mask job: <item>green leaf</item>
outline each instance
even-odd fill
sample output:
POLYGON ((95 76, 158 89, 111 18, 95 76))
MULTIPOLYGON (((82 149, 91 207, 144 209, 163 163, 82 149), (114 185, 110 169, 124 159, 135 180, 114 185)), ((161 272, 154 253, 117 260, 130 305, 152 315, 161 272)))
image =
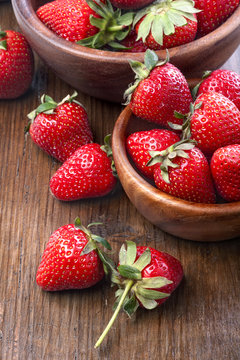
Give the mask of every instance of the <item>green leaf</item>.
POLYGON ((168 184, 170 184, 170 182, 169 175, 167 170, 161 167, 161 174, 164 181, 168 184))
POLYGON ((188 154, 182 150, 178 150, 177 153, 178 156, 183 158, 187 158, 185 159, 189 158, 188 154))
POLYGON ((193 1, 185 0, 176 0, 171 2, 171 7, 177 10, 179 10, 183 12, 193 13, 194 12, 199 12, 199 10, 194 8, 194 3, 193 1))
POLYGON ((169 127, 170 127, 174 130, 182 130, 182 125, 178 124, 175 124, 171 122, 168 122, 169 127))
POLYGON ((119 261, 120 265, 126 265, 126 260, 127 252, 124 244, 123 244, 120 249, 119 254, 119 261))
POLYGON ((180 144, 175 147, 175 150, 190 150, 194 148, 195 146, 195 144, 191 143, 182 143, 184 144, 180 144))
POLYGON ((145 17, 141 23, 139 27, 138 32, 137 40, 141 39, 142 37, 142 40, 144 43, 151 30, 152 23, 154 19, 155 15, 152 13, 148 13, 145 17))
POLYGON ((127 12, 118 19, 118 23, 119 25, 130 26, 132 24, 134 13, 132 12, 127 12))
POLYGON ((141 275, 141 271, 137 268, 132 266, 126 265, 120 265, 118 266, 118 270, 120 274, 120 275, 126 278, 134 280, 140 280, 142 278, 141 275))
POLYGON ((200 102, 194 106, 194 109, 197 110, 201 108, 203 103, 202 101, 200 102))
POLYGON ((178 27, 183 26, 187 24, 186 18, 180 14, 179 13, 179 12, 173 9, 171 9, 168 13, 168 17, 169 19, 173 24, 174 25, 178 27))
POLYGON ((152 35, 154 39, 158 44, 163 45, 163 28, 161 19, 161 15, 156 15, 154 20, 153 21, 151 31, 152 35))
POLYGON ((81 219, 78 217, 77 216, 74 222, 74 226, 77 228, 81 227, 82 225, 81 219))
POLYGON ((133 265, 134 261, 135 261, 137 252, 136 245, 134 242, 130 241, 126 241, 127 245, 126 260, 126 265, 133 265))
POLYGON ((97 247, 93 241, 88 241, 88 242, 84 248, 83 249, 80 255, 81 256, 85 255, 96 249, 97 249, 97 247))
POLYGON ((104 30, 105 28, 105 24, 106 26, 105 20, 101 19, 102 18, 97 18, 92 15, 91 15, 89 19, 90 19, 90 21, 91 25, 92 25, 100 29, 100 30, 104 30))
POLYGON ((143 288, 147 288, 151 289, 156 288, 160 288, 162 287, 173 283, 172 281, 167 279, 168 278, 158 276, 158 277, 141 278, 143 279, 137 284, 143 288))
POLYGON ((162 21, 163 31, 165 35, 170 35, 174 33, 175 32, 175 28, 173 23, 170 20, 167 14, 168 13, 166 13, 162 15, 162 21))
POLYGON ((156 308, 158 305, 158 303, 154 300, 152 300, 145 298, 139 294, 136 293, 136 296, 139 301, 140 301, 144 308, 148 309, 149 310, 156 308))
MULTIPOLYGON (((113 260, 109 257, 103 252, 99 249, 97 247, 98 254, 104 266, 104 270, 106 275, 108 275, 110 270, 111 276, 117 278, 118 276, 118 272, 116 270, 116 266, 113 260)), ((116 281, 117 283, 119 282, 117 281, 116 281)))
POLYGON ((0 39, 8 35, 7 34, 5 31, 1 31, 0 29, 0 39))
POLYGON ((151 253, 149 249, 147 248, 136 261, 133 266, 141 272, 151 261, 151 253))
POLYGON ((7 40, 4 40, 0 41, 0 49, 3 50, 7 50, 7 40))
POLYGON ((106 239, 100 236, 92 234, 91 236, 93 240, 97 241, 97 242, 102 244, 106 249, 111 250, 112 250, 111 246, 110 245, 106 239))
POLYGON ((152 300, 157 300, 165 298, 170 296, 170 294, 165 293, 154 290, 143 288, 141 286, 137 286, 136 290, 137 294, 139 294, 145 298, 152 300))
POLYGON ((139 20, 149 12, 150 7, 146 7, 148 8, 145 8, 137 12, 134 17, 132 27, 133 28, 135 27, 139 20))
POLYGON ((129 300, 124 303, 123 308, 124 312, 130 317, 134 314, 139 306, 139 303, 136 298, 134 294, 129 300))
POLYGON ((176 111, 174 111, 174 117, 175 117, 179 119, 185 119, 186 115, 183 114, 176 111))
POLYGON ((145 64, 142 63, 137 61, 129 60, 129 63, 132 69, 139 79, 143 79, 147 77, 149 77, 148 76, 150 72, 145 65, 145 64))
POLYGON ((156 65, 157 64, 159 59, 158 60, 158 56, 155 51, 148 49, 147 49, 145 53, 144 59, 144 63, 147 68, 147 69, 151 71, 156 65))

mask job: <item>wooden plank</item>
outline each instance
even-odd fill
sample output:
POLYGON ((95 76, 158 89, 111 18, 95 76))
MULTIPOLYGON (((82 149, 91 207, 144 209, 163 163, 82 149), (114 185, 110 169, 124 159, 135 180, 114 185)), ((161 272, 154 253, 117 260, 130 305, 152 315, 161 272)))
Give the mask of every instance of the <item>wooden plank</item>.
MULTIPOLYGON (((101 359, 121 359, 136 360, 140 359, 199 360, 219 359, 224 360, 236 360, 240 359, 239 340, 239 282, 240 278, 239 263, 239 248, 238 239, 221 243, 198 243, 181 240, 164 233, 144 219, 131 204, 121 189, 113 196, 104 198, 65 203, 54 200, 49 191, 49 179, 60 165, 36 147, 29 137, 24 137, 23 130, 27 122, 26 114, 36 106, 42 93, 48 93, 58 100, 74 90, 61 81, 36 58, 36 74, 33 89, 20 99, 12 101, 0 101, 0 108, 1 205, 0 298, 0 359, 43 360, 64 359, 84 360, 101 359), (83 222, 102 221, 105 225, 98 228, 99 234, 106 237, 112 244, 115 251, 115 260, 122 241, 129 239, 168 252, 180 259, 184 267, 185 277, 181 285, 170 299, 161 307, 152 311, 138 310, 136 318, 129 320, 122 313, 100 350, 93 350, 94 344, 107 323, 112 313, 111 307, 114 300, 114 290, 102 282, 89 290, 52 293, 42 292, 35 283, 35 276, 43 250, 51 233, 60 226, 73 221, 76 216, 80 216, 83 222)), ((105 135, 111 131, 122 106, 106 103, 79 93, 79 100, 86 106, 97 141, 102 142, 105 135)), ((3 29, 10 28, 17 29, 10 3, 1 3, 0 8, 0 22, 3 29)), ((240 48, 225 66, 239 71, 240 48)))

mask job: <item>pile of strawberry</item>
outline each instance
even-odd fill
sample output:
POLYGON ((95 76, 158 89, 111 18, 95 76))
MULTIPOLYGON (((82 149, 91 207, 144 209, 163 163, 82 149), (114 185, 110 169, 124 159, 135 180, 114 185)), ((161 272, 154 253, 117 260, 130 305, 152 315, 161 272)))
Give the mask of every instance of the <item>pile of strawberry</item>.
POLYGON ((240 76, 232 71, 224 70, 218 70, 205 74, 203 80, 193 91, 195 101, 193 100, 185 78, 180 71, 166 60, 160 63, 155 52, 147 49, 145 56, 145 64, 133 61, 130 64, 135 73, 135 82, 126 90, 125 95, 133 113, 137 116, 160 126, 152 130, 136 132, 128 136, 126 143, 128 153, 139 171, 148 179, 152 180, 159 189, 174 196, 188 201, 200 203, 214 203, 218 201, 240 201, 240 76))
POLYGON ((143 52, 148 49, 158 50, 178 46, 192 41, 197 37, 204 36, 218 27, 235 11, 239 4, 239 0, 155 0, 55 0, 40 7, 37 11, 37 16, 45 25, 59 36, 69 41, 76 42, 84 46, 98 49, 127 51, 132 52, 143 52))

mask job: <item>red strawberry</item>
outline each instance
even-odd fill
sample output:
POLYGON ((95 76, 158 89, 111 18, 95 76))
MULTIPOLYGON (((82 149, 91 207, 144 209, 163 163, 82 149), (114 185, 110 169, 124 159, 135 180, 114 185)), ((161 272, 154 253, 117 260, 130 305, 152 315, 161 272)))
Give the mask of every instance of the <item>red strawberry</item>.
POLYGON ((80 220, 78 217, 73 224, 65 225, 56 230, 51 236, 48 242, 42 257, 40 265, 37 272, 36 279, 38 285, 44 290, 51 291, 55 291, 73 289, 82 289, 90 287, 96 284, 103 278, 105 265, 102 260, 105 262, 105 255, 98 247, 96 242, 99 242, 109 249, 111 248, 107 241, 99 236, 94 235, 90 232, 89 227, 96 224, 89 224, 87 228, 82 225, 80 220))
POLYGON ((75 150, 84 145, 93 141, 93 138, 86 111, 80 103, 75 100, 77 94, 76 92, 71 96, 69 95, 58 104, 50 97, 46 95, 42 95, 42 102, 37 109, 30 113, 28 116, 32 121, 26 129, 28 130, 32 139, 39 147, 50 155, 62 162, 66 161, 69 156, 73 154, 75 150))
POLYGON ((192 144, 187 142, 186 144, 184 140, 171 146, 164 151, 160 152, 154 151, 149 153, 153 158, 149 161, 149 165, 155 165, 154 170, 154 180, 157 187, 162 191, 185 200, 200 203, 215 203, 216 199, 209 166, 207 160, 201 151, 192 144))
MULTIPOLYGON (((183 112, 188 111, 192 99, 190 91, 186 80, 182 73, 173 65, 167 62, 168 58, 165 61, 159 62, 157 54, 153 51, 147 50, 145 54, 145 64, 130 60, 130 65, 136 74, 135 79, 135 83, 128 88, 125 93, 127 100, 126 104, 129 103, 133 113, 137 116, 166 127, 169 127, 168 123, 176 120, 174 116, 174 111, 183 112)), ((182 119, 178 122, 182 125, 182 119)))
POLYGON ((120 261, 117 271, 114 271, 112 277, 113 283, 117 284, 119 288, 116 292, 116 296, 115 311, 106 328, 95 345, 95 348, 100 345, 107 334, 119 312, 122 308, 130 317, 136 311, 139 305, 147 309, 152 309, 163 303, 177 287, 183 278, 183 270, 180 262, 172 256, 166 253, 144 246, 138 246, 133 242, 127 240, 127 250, 122 246, 119 256, 120 261))
POLYGON ((240 111, 240 75, 232 71, 219 69, 212 72, 206 72, 203 79, 198 88, 198 95, 203 93, 210 92, 215 92, 220 93, 232 101, 238 108, 240 111))
MULTIPOLYGON (((84 145, 73 153, 68 159, 57 171, 50 180, 50 186, 52 194, 59 200, 68 201, 94 197, 98 197, 106 195, 112 191, 116 184, 117 180, 113 173, 112 165, 112 161, 110 158, 111 152, 108 146, 102 147, 99 144, 94 143, 90 144, 84 145)), ((105 141, 109 141, 109 137, 107 137, 105 141)))
POLYGON ((122 45, 127 49, 121 49, 121 51, 126 52, 136 53, 137 52, 145 52, 147 49, 147 45, 142 42, 142 40, 136 40, 137 36, 135 30, 132 30, 127 36, 126 38, 121 41, 121 45, 122 45))
POLYGON ((18 97, 22 95, 27 91, 30 86, 32 81, 34 68, 32 51, 24 36, 17 32, 8 30, 6 31, 0 31, 0 99, 13 99, 18 97))
POLYGON ((144 7, 148 5, 154 1, 155 0, 110 0, 113 5, 118 8, 129 10, 130 9, 139 9, 144 7))
POLYGON ((198 30, 199 36, 203 36, 207 34, 215 29, 228 19, 227 18, 235 11, 239 4, 239 0, 195 0, 195 8, 202 10, 197 14, 198 22, 198 30))
POLYGON ((94 0, 55 0, 55 1, 45 4, 37 10, 37 14, 40 19, 47 27, 58 35, 69 41, 76 42, 81 45, 93 48, 101 48, 107 45, 113 48, 121 49, 123 46, 118 43, 128 35, 133 19, 133 13, 128 12, 122 16, 119 9, 115 11, 109 1, 94 0))
POLYGON ((174 47, 193 41, 195 39, 197 31, 197 18, 195 14, 199 11, 193 7, 193 1, 189 0, 178 1, 178 0, 165 0, 161 1, 155 2, 153 4, 139 11, 135 16, 133 24, 138 35, 137 40, 142 39, 145 44, 151 49, 156 50, 174 47))
POLYGON ((240 144, 236 144, 220 148, 215 151, 212 157, 210 166, 211 166, 212 175, 215 183, 216 188, 221 197, 227 201, 240 201, 240 144))
POLYGON ((136 132, 128 136, 126 143, 127 150, 134 162, 138 169, 148 178, 153 179, 153 174, 154 166, 147 166, 148 162, 151 158, 149 151, 160 151, 165 149, 176 142, 180 141, 179 136, 173 132, 168 130, 156 129, 152 129, 154 130, 136 132))
MULTIPOLYGON (((227 146, 227 145, 240 143, 240 112, 233 102, 220 93, 209 92, 207 93, 202 93, 195 102, 194 107, 192 104, 190 113, 185 117, 185 121, 182 127, 184 129, 183 134, 183 139, 190 138, 196 141, 198 146, 204 154, 208 157, 212 155, 214 151, 220 147, 227 146)), ((176 125, 175 129, 179 129, 176 125)))

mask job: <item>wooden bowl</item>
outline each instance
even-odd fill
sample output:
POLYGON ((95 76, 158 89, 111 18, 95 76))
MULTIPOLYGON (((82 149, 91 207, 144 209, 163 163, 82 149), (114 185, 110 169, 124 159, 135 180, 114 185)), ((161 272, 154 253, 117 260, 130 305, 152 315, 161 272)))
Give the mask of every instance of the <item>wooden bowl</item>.
MULTIPOLYGON (((14 12, 20 27, 32 47, 45 62, 55 71, 57 75, 68 83, 74 88, 92 96, 111 101, 120 102, 123 100, 123 94, 129 83, 133 81, 134 76, 132 71, 129 66, 128 59, 133 59, 143 62, 144 57, 144 53, 124 53, 104 51, 87 48, 67 41, 57 36, 44 25, 38 18, 35 13, 38 7, 43 4, 43 1, 37 0, 12 0, 14 12)), ((170 61, 175 65, 180 68, 186 77, 194 82, 194 79, 200 78, 204 70, 213 70, 223 65, 235 50, 240 43, 240 7, 238 7, 234 13, 226 22, 213 32, 188 44, 170 49, 170 61)), ((165 58, 166 53, 164 50, 156 52, 161 59, 165 58)))
POLYGON ((200 204, 186 201, 167 194, 159 190, 147 181, 135 170, 126 153, 125 142, 127 136, 135 131, 145 130, 156 127, 155 125, 135 118, 132 114, 130 107, 128 105, 122 112, 116 122, 112 137, 112 142, 113 156, 120 181, 129 199, 141 214, 152 223, 159 227, 166 232, 181 238, 192 240, 209 242, 230 239, 240 236, 240 202, 217 204, 200 204))

